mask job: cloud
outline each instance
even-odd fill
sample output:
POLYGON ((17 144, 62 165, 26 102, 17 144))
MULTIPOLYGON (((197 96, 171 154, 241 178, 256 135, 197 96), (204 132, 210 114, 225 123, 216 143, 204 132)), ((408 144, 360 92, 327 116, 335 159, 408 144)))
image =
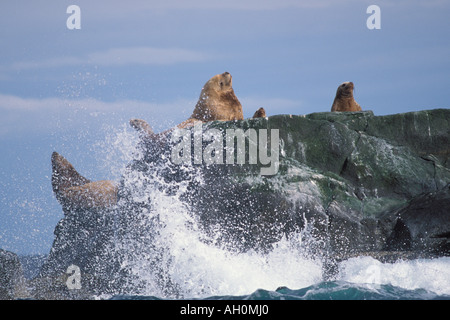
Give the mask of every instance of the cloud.
MULTIPOLYGON (((113 126, 123 124, 127 124, 130 118, 143 118, 157 131, 161 131, 171 127, 187 119, 191 114, 196 102, 192 99, 182 98, 167 102, 151 102, 135 100, 123 100, 107 102, 92 98, 80 99, 68 99, 55 97, 45 98, 26 98, 10 95, 0 94, 0 138, 15 136, 25 134, 54 134, 58 132, 67 132, 83 130, 94 131, 100 129, 104 125, 113 126)), ((264 107, 268 115, 287 113, 301 114, 302 101, 279 98, 249 97, 240 97, 245 117, 251 117, 258 108, 264 107)))
POLYGON ((210 59, 208 55, 198 52, 190 50, 174 48, 168 48, 135 47, 137 48, 121 48, 111 49, 107 51, 90 54, 87 59, 93 64, 104 65, 127 65, 131 64, 146 65, 167 65, 186 62, 198 62, 210 59))
POLYGON ((22 135, 47 134, 53 134, 57 132, 83 130, 98 130, 104 125, 116 125, 126 123, 132 118, 142 118, 148 121, 157 130, 163 130, 184 120, 189 116, 195 102, 187 99, 178 99, 174 101, 161 103, 153 103, 135 100, 126 100, 107 102, 91 98, 81 99, 45 98, 41 99, 35 98, 25 98, 9 95, 0 94, 0 131, 0 138, 22 135))
POLYGON ((104 51, 94 52, 83 56, 56 57, 40 61, 29 61, 12 63, 11 68, 17 70, 43 68, 53 68, 80 65, 115 66, 146 65, 171 65, 181 63, 190 63, 207 61, 213 58, 212 56, 201 52, 179 48, 165 48, 143 47, 131 47, 127 48, 114 48, 104 51))

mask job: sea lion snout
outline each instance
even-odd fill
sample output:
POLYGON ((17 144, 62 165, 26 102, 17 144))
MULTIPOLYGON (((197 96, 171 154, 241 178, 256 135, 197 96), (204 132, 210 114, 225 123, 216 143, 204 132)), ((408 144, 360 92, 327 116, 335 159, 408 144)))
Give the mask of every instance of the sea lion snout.
POLYGON ((353 94, 354 86, 353 82, 348 81, 343 83, 339 86, 337 91, 337 95, 346 97, 347 96, 352 96, 353 94))
POLYGON ((354 86, 353 82, 349 81, 345 82, 341 84, 341 88, 348 89, 353 89, 354 87, 354 86))
POLYGON ((221 90, 228 90, 231 88, 232 84, 232 77, 230 73, 229 72, 225 72, 217 76, 219 80, 220 91, 221 90))

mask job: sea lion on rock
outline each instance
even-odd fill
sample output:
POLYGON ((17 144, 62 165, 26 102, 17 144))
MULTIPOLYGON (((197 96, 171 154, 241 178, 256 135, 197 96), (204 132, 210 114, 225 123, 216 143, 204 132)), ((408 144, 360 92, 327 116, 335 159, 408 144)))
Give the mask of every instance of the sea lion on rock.
MULTIPOLYGON (((65 158, 54 152, 52 156, 52 182, 53 190, 59 202, 65 207, 88 208, 113 206, 117 201, 117 187, 112 181, 106 180, 93 182, 80 175, 74 168, 65 158)), ((179 128, 186 128, 194 126, 198 122, 205 122, 217 120, 224 121, 239 120, 243 120, 243 113, 241 104, 236 96, 232 87, 232 76, 228 71, 213 77, 205 83, 200 94, 198 101, 190 118, 177 126, 179 128)), ((132 119, 129 124, 138 131, 143 139, 162 144, 167 143, 166 137, 173 129, 156 134, 145 120, 138 119, 132 119)))
POLYGON ((362 110, 360 106, 354 99, 353 94, 354 86, 353 82, 344 82, 338 87, 334 101, 331 110, 333 112, 344 112, 348 111, 353 112, 360 111, 362 110))
POLYGON ((266 117, 266 113, 264 107, 263 109, 262 107, 258 109, 254 114, 252 118, 257 118, 266 117))
POLYGON ((53 152, 51 159, 52 165, 52 187, 57 199, 65 209, 76 208, 95 208, 99 207, 103 208, 113 206, 117 201, 117 187, 113 181, 107 180, 95 181, 93 182, 79 174, 75 169, 72 164, 56 152, 53 152))
POLYGON ((232 77, 230 73, 226 72, 225 73, 217 75, 208 80, 202 89, 199 99, 191 116, 190 119, 198 120, 205 122, 219 120, 225 121, 236 120, 243 120, 243 112, 241 104, 236 96, 232 87, 232 77))
MULTIPOLYGON (((175 127, 180 128, 186 128, 194 126, 198 122, 204 123, 210 121, 223 121, 244 120, 242 106, 236 95, 232 87, 232 75, 228 72, 223 73, 216 75, 206 82, 201 91, 198 101, 190 118, 175 127)), ((170 129, 159 134, 155 134, 150 126, 145 120, 139 119, 130 119, 130 125, 136 129, 144 138, 145 136, 154 140, 160 139, 174 129, 170 129)), ((266 117, 265 108, 259 108, 253 116, 253 118, 266 117)))
MULTIPOLYGON (((200 122, 217 121, 243 120, 243 112, 241 103, 236 96, 232 87, 232 76, 228 71, 213 77, 206 82, 201 91, 198 101, 190 118, 176 126, 178 128, 189 128, 200 122)), ((130 119, 130 125, 141 133, 145 137, 150 138, 155 140, 160 139, 173 130, 172 128, 159 134, 155 134, 147 122, 140 119, 130 119)))

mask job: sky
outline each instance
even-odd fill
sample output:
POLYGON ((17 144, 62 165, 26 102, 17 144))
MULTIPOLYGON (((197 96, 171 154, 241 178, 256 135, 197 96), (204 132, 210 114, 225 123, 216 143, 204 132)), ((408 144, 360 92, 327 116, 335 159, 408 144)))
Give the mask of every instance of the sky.
POLYGON ((51 152, 57 151, 69 160, 79 172, 90 179, 120 179, 120 171, 130 159, 130 153, 137 138, 127 121, 132 118, 143 118, 158 132, 189 118, 204 83, 214 75, 228 71, 233 75, 233 88, 243 106, 245 117, 251 117, 259 107, 264 107, 268 115, 287 114, 299 115, 330 110, 338 85, 345 81, 352 81, 355 85, 354 97, 364 110, 372 110, 376 116, 428 109, 450 108, 450 1, 388 0, 326 0, 306 1, 284 0, 251 0, 93 1, 77 0, 41 1, 5 0, 0 3, 0 248, 22 254, 47 254, 51 248, 54 228, 64 215, 51 190, 51 152), (370 4, 380 7, 380 29, 369 29, 366 24, 372 13, 366 13, 370 4), (69 29, 72 12, 67 10, 73 4, 80 8, 80 29, 69 29))

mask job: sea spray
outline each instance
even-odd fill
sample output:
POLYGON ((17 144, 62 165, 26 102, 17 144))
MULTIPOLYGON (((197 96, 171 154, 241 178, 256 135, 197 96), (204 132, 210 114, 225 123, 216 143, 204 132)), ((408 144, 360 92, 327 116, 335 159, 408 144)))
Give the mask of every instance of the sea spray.
MULTIPOLYGON (((76 263, 81 269, 82 288, 100 298, 118 297, 195 298, 287 299, 386 298, 435 298, 431 291, 440 293, 439 298, 448 298, 448 259, 400 261, 389 264, 370 258, 354 258, 342 261, 331 281, 323 281, 321 251, 327 244, 324 238, 316 237, 317 217, 309 212, 308 202, 317 196, 318 187, 308 175, 299 183, 291 184, 294 206, 287 216, 296 220, 298 227, 285 232, 282 207, 285 203, 275 201, 277 197, 245 198, 253 192, 246 187, 264 186, 266 177, 245 175, 246 184, 227 183, 226 179, 231 176, 220 172, 207 188, 210 193, 201 197, 209 211, 199 211, 195 203, 200 198, 188 197, 194 187, 205 187, 205 175, 192 166, 174 168, 166 160, 165 154, 149 148, 141 148, 144 142, 138 140, 126 130, 116 129, 105 144, 105 154, 111 147, 111 156, 104 159, 121 172, 121 184, 118 207, 110 211, 69 212, 55 230, 55 249, 67 248, 64 262, 52 253, 49 260, 54 262, 47 274, 61 268, 65 272, 68 264, 76 263), (236 195, 232 202, 220 206, 226 198, 220 193, 228 189, 233 191, 226 196, 236 195), (252 219, 251 214, 268 212, 267 217, 276 219, 252 219), (205 226, 201 219, 212 220, 210 214, 218 216, 205 226), (259 241, 270 244, 264 247, 252 246, 259 241), (235 217, 236 221, 224 219, 226 215, 235 217), (107 239, 110 230, 114 230, 112 238, 107 239), (267 222, 268 229, 258 227, 267 222), (124 160, 129 163, 120 167, 124 160), (109 223, 112 216, 114 225, 109 223), (216 184, 219 188, 211 190, 216 184)), ((276 177, 269 185, 272 191, 285 187, 283 180, 276 177)), ((302 169, 292 174, 295 178, 306 172, 302 169)), ((265 191, 260 188, 254 194, 261 194, 265 191)))
MULTIPOLYGON (((324 239, 315 239, 312 220, 304 209, 298 206, 303 227, 274 242, 268 250, 249 249, 241 250, 222 244, 226 225, 212 224, 208 233, 201 223, 195 206, 185 198, 193 184, 200 185, 204 184, 204 176, 197 166, 173 167, 168 160, 167 154, 137 148, 128 166, 123 171, 121 198, 117 212, 118 230, 114 243, 114 248, 120 257, 122 274, 126 280, 121 282, 120 293, 125 295, 152 296, 163 298, 198 298, 254 295, 261 288, 269 291, 268 296, 276 297, 275 291, 277 287, 300 288, 311 286, 307 297, 320 292, 331 297, 340 292, 347 292, 351 288, 364 292, 364 296, 391 297, 387 291, 391 286, 411 290, 422 288, 444 295, 449 295, 446 270, 449 260, 428 260, 400 261, 392 264, 384 263, 369 257, 351 258, 340 263, 338 273, 329 285, 322 280, 323 264, 317 248, 322 248, 324 239)), ((117 133, 116 140, 126 144, 128 132, 117 133)), ((244 219, 249 208, 244 207, 240 212, 244 219)), ((133 149, 126 147, 127 152, 133 149)), ((298 203, 304 202, 303 197, 298 203)), ((215 198, 221 195, 213 194, 215 198)))
POLYGON ((141 158, 142 148, 139 148, 139 139, 134 130, 132 131, 126 123, 118 127, 113 127, 109 125, 103 125, 102 130, 104 134, 104 139, 96 141, 96 143, 92 146, 91 151, 97 155, 98 163, 98 170, 101 172, 107 172, 109 177, 117 181, 121 178, 127 165, 136 158, 141 158))
POLYGON ((349 259, 341 263, 338 280, 354 283, 369 285, 369 287, 375 290, 380 289, 382 285, 389 285, 409 290, 424 289, 439 295, 445 295, 450 296, 450 271, 449 267, 450 261, 450 257, 444 257, 433 259, 418 259, 407 261, 400 260, 392 263, 383 263, 371 257, 357 257, 349 259))
POLYGON ((212 232, 206 232, 195 210, 185 199, 193 183, 200 186, 203 182, 202 172, 198 166, 177 166, 175 169, 166 154, 157 150, 148 151, 149 145, 144 145, 148 152, 135 153, 139 155, 124 171, 118 207, 119 230, 114 242, 117 253, 120 258, 121 274, 127 278, 120 293, 168 298, 205 297, 216 295, 229 295, 248 294, 259 288, 268 288, 274 291, 280 284, 295 287, 303 287, 320 281, 322 275, 321 260, 310 257, 306 246, 309 242, 306 230, 300 231, 273 243, 271 250, 263 252, 251 249, 243 251, 222 244, 216 240, 223 237, 224 230, 219 226, 210 225, 212 232))
POLYGON ((301 287, 315 283, 322 278, 321 261, 309 258, 299 245, 301 235, 282 240, 274 245, 274 249, 267 253, 253 251, 243 252, 234 252, 218 245, 203 232, 188 205, 181 201, 178 194, 168 194, 157 188, 149 188, 142 192, 143 185, 140 180, 137 184, 139 191, 136 200, 140 202, 152 203, 151 208, 143 208, 139 214, 136 222, 123 239, 121 244, 127 258, 123 267, 127 269, 133 282, 130 293, 168 298, 193 297, 205 297, 215 295, 230 295, 247 294, 259 288, 267 288, 276 289, 280 284, 301 287))

